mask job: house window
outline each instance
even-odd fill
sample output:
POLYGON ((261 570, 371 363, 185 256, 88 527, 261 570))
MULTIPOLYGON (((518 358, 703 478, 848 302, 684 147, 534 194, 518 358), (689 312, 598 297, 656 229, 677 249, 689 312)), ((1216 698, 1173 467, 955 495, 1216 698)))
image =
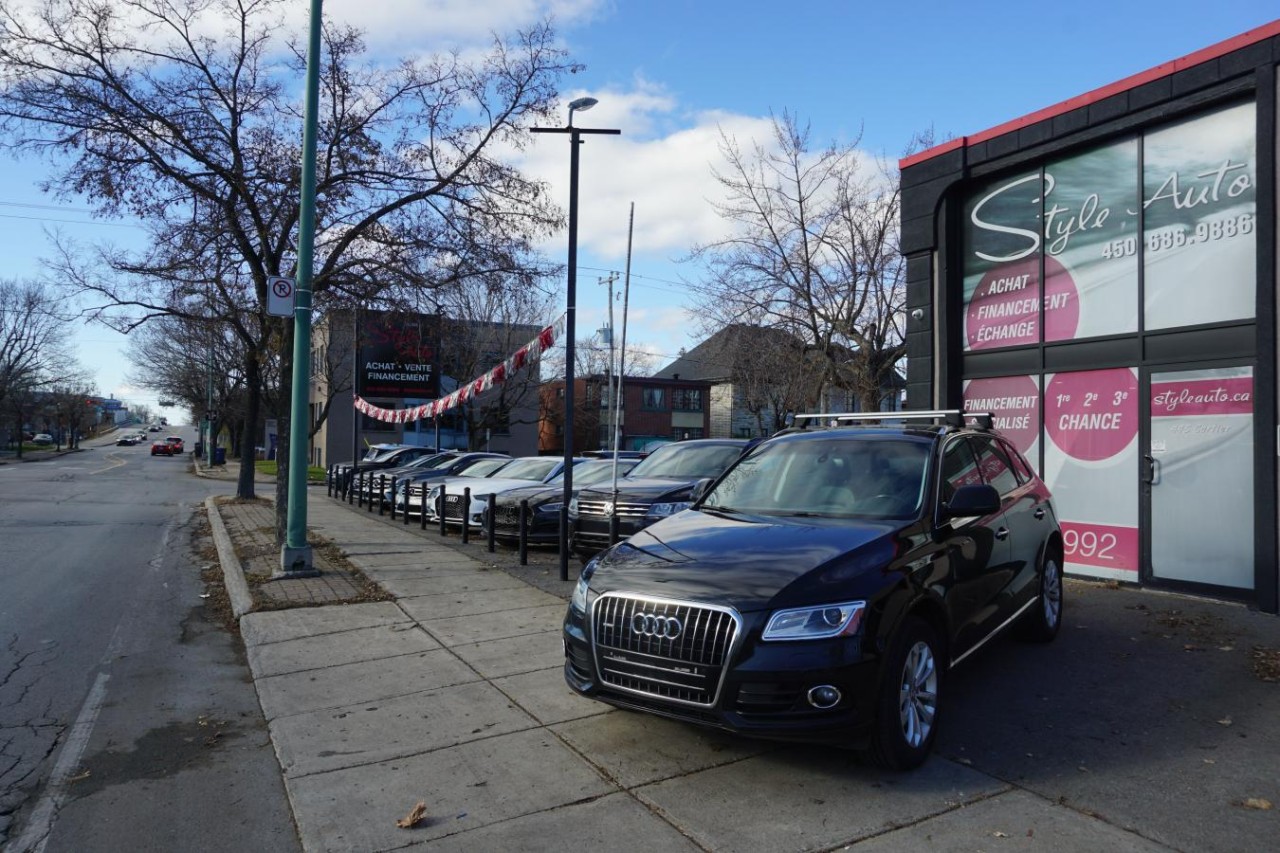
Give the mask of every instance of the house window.
POLYGON ((705 437, 703 428, 680 428, 673 431, 673 437, 676 441, 680 441, 697 439, 701 439, 705 437))
POLYGON ((659 411, 666 411, 664 391, 666 390, 662 388, 642 388, 642 407, 644 410, 659 411))
POLYGON ((677 388, 672 390, 672 410, 679 411, 699 412, 703 411, 702 398, 702 389, 692 388, 677 388))

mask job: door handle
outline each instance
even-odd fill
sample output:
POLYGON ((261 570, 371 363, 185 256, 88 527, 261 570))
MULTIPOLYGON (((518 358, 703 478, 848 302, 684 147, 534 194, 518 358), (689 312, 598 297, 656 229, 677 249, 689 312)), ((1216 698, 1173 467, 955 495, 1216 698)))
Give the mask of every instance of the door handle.
POLYGON ((1160 464, 1158 460, 1151 455, 1148 454, 1143 456, 1144 462, 1144 470, 1142 478, 1143 482, 1149 485, 1156 485, 1160 483, 1160 464))
POLYGON ((1008 538, 1009 534, 1009 529, 1002 527, 994 532, 995 538, 1002 541, 1008 538))
POLYGON ((1038 520, 1044 519, 1046 514, 1045 510, 1042 508, 1036 508, 1033 513, 1033 517, 1038 520))

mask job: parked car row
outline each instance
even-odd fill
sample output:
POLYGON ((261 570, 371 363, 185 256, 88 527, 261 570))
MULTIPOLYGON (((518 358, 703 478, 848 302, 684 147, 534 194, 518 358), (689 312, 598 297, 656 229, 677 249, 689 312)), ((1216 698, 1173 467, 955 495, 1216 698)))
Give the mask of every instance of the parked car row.
MULTIPOLYGON (((909 769, 922 764, 934 746, 951 670, 1001 632, 1013 629, 1029 640, 1050 641, 1058 634, 1063 612, 1063 541, 1049 491, 1027 460, 982 417, 947 412, 835 416, 823 427, 792 428, 764 441, 698 440, 665 445, 644 459, 575 459, 569 516, 571 548, 586 560, 563 622, 566 682, 576 693, 605 703, 759 737, 832 743, 859 749, 884 768, 909 769)), ((495 539, 511 541, 519 536, 520 504, 527 501, 526 531, 532 544, 556 542, 564 499, 562 460, 549 458, 479 458, 457 452, 434 455, 397 475, 396 493, 369 494, 406 512, 454 526, 481 527, 491 514, 495 539)))

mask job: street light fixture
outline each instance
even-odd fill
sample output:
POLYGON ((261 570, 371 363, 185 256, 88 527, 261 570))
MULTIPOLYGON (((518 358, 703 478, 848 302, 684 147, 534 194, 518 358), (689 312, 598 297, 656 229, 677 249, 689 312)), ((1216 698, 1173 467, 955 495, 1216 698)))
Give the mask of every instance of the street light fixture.
POLYGON ((582 134, 598 134, 617 135, 622 132, 617 129, 600 129, 578 128, 573 126, 573 113, 590 109, 598 103, 596 98, 582 97, 569 102, 567 127, 561 128, 531 128, 533 133, 568 133, 571 144, 568 234, 567 285, 565 339, 566 343, 563 490, 559 521, 560 580, 568 580, 569 547, 568 542, 568 511, 572 490, 574 387, 574 369, 575 347, 578 192, 579 146, 582 134))

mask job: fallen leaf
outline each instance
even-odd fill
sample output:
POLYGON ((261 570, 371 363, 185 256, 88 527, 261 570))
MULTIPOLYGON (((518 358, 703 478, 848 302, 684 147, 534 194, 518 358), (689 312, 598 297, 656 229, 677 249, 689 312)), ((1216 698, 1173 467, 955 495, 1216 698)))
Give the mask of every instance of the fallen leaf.
POLYGON ((68 778, 67 782, 72 783, 82 781, 90 777, 91 771, 87 769, 75 776, 68 778))
POLYGON ((991 834, 997 838, 1005 838, 1009 837, 1007 834, 1001 831, 995 831, 991 834))
POLYGON ((412 828, 422 821, 426 814, 426 806, 425 802, 418 802, 406 817, 396 821, 397 827, 407 829, 412 828))
POLYGON ((1215 759, 1205 758, 1207 759, 1202 759, 1204 764, 1210 764, 1208 765, 1216 764, 1216 760, 1215 759))
POLYGON ((1260 810, 1270 810, 1274 807, 1271 802, 1263 798, 1248 798, 1243 803, 1245 808, 1260 810))
POLYGON ((1231 717, 1228 716, 1218 720, 1217 723, 1225 727, 1230 726, 1234 723, 1231 717))

